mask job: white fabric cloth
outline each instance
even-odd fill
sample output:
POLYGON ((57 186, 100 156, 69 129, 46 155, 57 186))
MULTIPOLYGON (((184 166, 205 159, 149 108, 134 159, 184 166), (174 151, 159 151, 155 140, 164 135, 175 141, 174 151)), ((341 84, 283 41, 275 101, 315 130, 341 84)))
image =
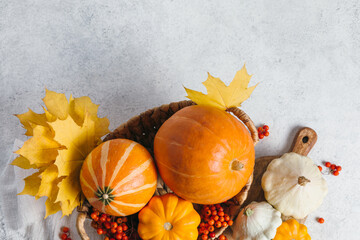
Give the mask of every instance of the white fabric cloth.
MULTIPOLYGON (((53 240, 60 239, 60 232, 62 227, 66 226, 70 228, 70 237, 74 240, 79 240, 81 239, 76 230, 76 222, 77 214, 76 210, 68 217, 62 217, 61 211, 44 219, 45 215, 45 204, 46 198, 44 197, 37 200, 34 197, 26 195, 16 195, 23 190, 24 184, 23 179, 33 173, 31 170, 25 170, 17 167, 10 164, 16 156, 16 154, 12 154, 6 165, 0 169, 0 184, 1 188, 0 201, 0 240, 53 240)), ((86 220, 86 230, 91 240, 102 239, 90 225, 90 221, 86 220)), ((24 142, 16 139, 13 148, 13 152, 20 148, 24 142)))

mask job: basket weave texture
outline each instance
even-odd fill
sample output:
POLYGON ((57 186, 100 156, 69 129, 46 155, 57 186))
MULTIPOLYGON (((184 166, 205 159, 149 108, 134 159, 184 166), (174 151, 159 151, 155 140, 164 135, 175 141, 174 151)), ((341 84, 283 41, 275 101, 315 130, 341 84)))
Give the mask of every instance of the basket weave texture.
MULTIPOLYGON (((122 138, 135 141, 143 145, 153 156, 153 144, 156 133, 163 123, 175 113, 181 109, 195 104, 194 102, 188 100, 175 102, 150 109, 132 118, 125 123, 121 125, 105 137, 104 142, 113 139, 122 138)), ((231 108, 226 111, 233 113, 239 120, 243 122, 248 129, 255 144, 259 141, 257 130, 253 122, 245 112, 238 108, 231 108)), ((84 222, 88 215, 88 205, 86 204, 83 206, 78 208, 79 215, 77 221, 77 228, 80 235, 83 240, 90 240, 84 228, 84 222)), ((232 200, 232 201, 237 211, 246 199, 254 176, 251 176, 246 184, 243 188, 232 200)), ((219 233, 223 232, 226 229, 222 229, 219 233)), ((165 192, 158 189, 157 192, 165 192)))

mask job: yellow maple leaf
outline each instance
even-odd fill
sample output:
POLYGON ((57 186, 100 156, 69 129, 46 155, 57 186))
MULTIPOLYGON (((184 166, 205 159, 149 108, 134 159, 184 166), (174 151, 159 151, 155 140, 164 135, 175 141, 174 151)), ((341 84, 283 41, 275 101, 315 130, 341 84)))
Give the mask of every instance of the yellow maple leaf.
POLYGON ((38 167, 34 164, 30 164, 29 160, 21 155, 16 158, 15 158, 11 164, 12 165, 17 166, 24 169, 36 168, 38 167))
POLYGON ((249 80, 250 82, 251 75, 248 74, 244 64, 244 66, 241 70, 237 72, 232 82, 227 86, 218 78, 216 78, 208 74, 208 78, 203 84, 207 90, 207 94, 202 93, 194 90, 189 89, 185 87, 185 89, 188 95, 187 97, 199 105, 203 105, 212 106, 224 110, 228 109, 232 107, 239 107, 251 94, 257 85, 248 88, 249 80))
POLYGON ((63 202, 61 202, 61 210, 63 214, 63 216, 65 216, 71 214, 75 207, 79 206, 81 204, 80 199, 80 193, 75 199, 75 200, 71 202, 72 201, 67 200, 63 202))
POLYGON ((98 139, 108 133, 109 121, 107 118, 99 118, 97 117, 97 113, 99 105, 94 104, 89 97, 86 96, 74 99, 71 95, 70 100, 69 113, 75 122, 80 126, 82 125, 85 119, 85 115, 87 114, 89 118, 90 118, 94 121, 95 125, 95 135, 98 139))
POLYGON ((50 196, 47 199, 45 203, 46 209, 46 214, 44 218, 46 218, 50 215, 54 214, 59 211, 61 210, 61 204, 60 202, 56 202, 55 203, 59 188, 58 188, 57 185, 53 186, 53 191, 52 191, 50 196))
POLYGON ((43 100, 47 109, 49 112, 51 114, 62 120, 67 118, 69 111, 69 103, 65 95, 65 94, 58 93, 46 89, 46 94, 43 100))
POLYGON ((24 169, 35 168, 40 169, 38 172, 24 179, 25 183, 24 190, 19 194, 29 194, 37 198, 45 196, 48 198, 45 203, 46 209, 46 217, 61 210, 64 215, 69 215, 76 206, 80 205, 83 199, 79 180, 79 176, 82 164, 86 157, 101 140, 102 136, 109 132, 109 122, 107 118, 98 118, 97 113, 98 109, 98 105, 92 103, 91 99, 87 97, 74 98, 70 96, 69 102, 64 94, 46 90, 44 101, 46 107, 43 114, 37 114, 29 110, 28 113, 16 115, 27 130, 27 134, 31 136, 16 153, 20 155, 11 163, 24 169))
POLYGON ((26 131, 25 135, 30 136, 34 135, 33 134, 33 127, 36 125, 40 125, 45 127, 49 127, 47 123, 46 115, 44 114, 38 114, 29 109, 28 112, 21 114, 15 114, 15 116, 19 118, 20 122, 27 131, 26 131))
POLYGON ((24 188, 22 192, 18 193, 18 195, 27 195, 36 196, 38 192, 38 189, 41 183, 41 179, 39 176, 41 173, 41 171, 39 171, 25 178, 24 177, 25 184, 24 188))
POLYGON ((71 175, 66 177, 58 184, 59 190, 56 201, 57 202, 61 201, 62 202, 69 200, 71 204, 72 203, 80 192, 81 192, 81 188, 80 184, 78 180, 80 177, 80 172, 81 166, 78 166, 80 167, 71 174, 71 175))
POLYGON ((77 161, 83 161, 86 157, 96 145, 97 141, 95 134, 95 125, 93 121, 87 115, 82 126, 77 125, 71 117, 69 117, 64 120, 58 120, 54 122, 50 123, 51 126, 55 132, 54 140, 60 143, 66 147, 66 149, 59 151, 59 155, 56 160, 55 164, 59 167, 59 176, 63 176, 66 175, 67 170, 61 167, 66 166, 66 162, 77 161))
POLYGON ((58 142, 54 141, 51 137, 53 133, 47 128, 40 125, 36 125, 33 129, 34 136, 25 142, 23 146, 18 150, 15 153, 19 154, 24 157, 28 159, 30 164, 34 164, 39 167, 43 166, 50 163, 55 160, 58 154, 58 150, 64 149, 64 146, 60 145, 58 142))
POLYGON ((46 168, 46 170, 40 174, 41 180, 37 195, 35 196, 39 197, 37 198, 45 196, 49 197, 52 195, 53 189, 57 185, 59 181, 58 176, 58 170, 56 165, 52 164, 50 166, 46 168))

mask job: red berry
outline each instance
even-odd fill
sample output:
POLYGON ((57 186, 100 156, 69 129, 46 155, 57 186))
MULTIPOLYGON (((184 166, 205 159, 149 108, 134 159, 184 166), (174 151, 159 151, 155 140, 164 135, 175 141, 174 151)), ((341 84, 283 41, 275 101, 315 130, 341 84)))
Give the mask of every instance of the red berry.
POLYGON ((125 217, 123 217, 122 221, 125 223, 129 220, 125 217))
POLYGON ((331 170, 335 170, 336 169, 336 165, 334 164, 333 164, 330 166, 331 170))
POLYGON ((115 222, 111 222, 111 228, 117 228, 118 224, 115 222))
POLYGON ((208 235, 203 234, 201 237, 202 240, 207 240, 208 239, 208 235))
POLYGON ((216 236, 214 232, 211 232, 209 235, 210 238, 215 238, 215 236, 216 236))
POLYGON ((337 166, 336 169, 337 171, 341 171, 342 169, 342 167, 341 166, 337 166))
POLYGON ((217 215, 217 211, 215 210, 213 211, 212 212, 213 217, 214 216, 217 215))
POLYGON ((69 228, 68 227, 64 227, 63 226, 62 231, 65 233, 69 232, 69 228))
POLYGON ((215 206, 217 209, 221 208, 221 205, 220 204, 216 204, 215 206))
POLYGON ((116 239, 119 240, 123 238, 123 235, 121 233, 117 233, 115 236, 116 239))
POLYGON ((119 233, 123 232, 123 227, 121 226, 117 226, 116 231, 119 233))
POLYGON ((318 222, 322 224, 323 222, 324 224, 324 219, 322 218, 318 218, 318 222))
POLYGON ((263 137, 265 136, 261 133, 257 136, 261 139, 265 138, 263 137))
POLYGON ((91 218, 93 219, 98 218, 96 214, 95 213, 94 211, 92 214, 91 212, 91 218))
POLYGON ((128 230, 128 226, 124 224, 123 226, 122 224, 123 231, 127 231, 128 230))
POLYGON ((227 222, 223 221, 225 222, 222 222, 222 227, 227 227, 228 226, 227 222))
POLYGON ((268 125, 264 125, 263 128, 264 130, 268 131, 269 130, 269 126, 268 125))
POLYGON ((102 228, 98 228, 100 229, 97 229, 97 233, 100 235, 102 235, 104 232, 102 228))
POLYGON ((209 226, 208 229, 209 232, 213 232, 215 230, 214 226, 209 226))
POLYGON ((66 240, 67 239, 67 235, 68 234, 65 233, 61 234, 60 238, 63 240, 66 240))
POLYGON ((333 175, 338 176, 339 175, 339 171, 337 170, 333 172, 333 175))
POLYGON ((227 238, 223 235, 220 235, 218 239, 221 240, 225 240, 227 238))
POLYGON ((320 166, 318 166, 319 170, 322 171, 322 167, 320 166))
POLYGON ((263 130, 263 128, 261 127, 260 128, 259 126, 258 131, 260 134, 263 130))
POLYGON ((227 215, 225 215, 224 218, 227 223, 230 219, 231 218, 227 215))
POLYGON ((264 136, 268 137, 269 136, 269 132, 267 130, 264 134, 264 136))
POLYGON ((218 213, 218 216, 223 217, 224 216, 224 212, 222 211, 218 213))
POLYGON ((66 240, 72 240, 69 236, 66 240))
POLYGON ((104 240, 110 240, 109 237, 105 237, 104 240))
POLYGON ((219 220, 220 222, 224 222, 225 221, 224 217, 220 217, 219 220))
POLYGON ((124 235, 122 240, 128 240, 128 238, 125 234, 125 237, 124 235))
POLYGON ((326 162, 325 165, 326 167, 330 167, 331 165, 331 163, 330 162, 326 162))
POLYGON ((119 218, 115 221, 119 224, 123 223, 122 222, 122 219, 120 218, 119 218))
POLYGON ((208 229, 207 231, 206 229, 203 234, 208 235, 209 233, 208 229))
POLYGON ((104 225, 106 229, 110 229, 111 228, 111 224, 109 222, 105 222, 104 225))
MULTIPOLYGON (((214 225, 215 221, 212 219, 208 221, 208 223, 210 226, 214 225)), ((201 224, 200 225, 201 227, 201 224)), ((204 223, 204 225, 205 225, 205 224, 204 223)))
POLYGON ((218 221, 219 220, 219 216, 212 216, 212 218, 214 221, 218 221))
POLYGON ((233 221, 231 219, 229 222, 228 220, 228 225, 231 226, 233 225, 233 221))
POLYGON ((220 221, 216 221, 215 223, 215 227, 218 228, 222 227, 221 226, 221 222, 220 221))
POLYGON ((106 217, 103 217, 103 216, 99 218, 100 222, 105 222, 106 221, 106 217))

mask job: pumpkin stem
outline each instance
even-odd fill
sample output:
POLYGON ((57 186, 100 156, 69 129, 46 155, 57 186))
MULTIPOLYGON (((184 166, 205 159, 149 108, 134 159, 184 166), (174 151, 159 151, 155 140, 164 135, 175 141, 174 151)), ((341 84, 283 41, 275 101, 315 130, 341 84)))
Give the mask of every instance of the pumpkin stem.
POLYGON ((240 162, 240 161, 235 158, 231 163, 231 169, 237 171, 238 171, 244 168, 244 164, 240 162))
POLYGON ((168 231, 170 231, 173 227, 171 223, 170 222, 166 222, 164 225, 164 229, 168 231))
POLYGON ((304 186, 308 183, 311 182, 311 181, 303 176, 300 176, 298 179, 298 184, 302 186, 304 186))
POLYGON ((245 209, 244 214, 248 217, 250 216, 254 213, 253 210, 249 207, 245 209))

